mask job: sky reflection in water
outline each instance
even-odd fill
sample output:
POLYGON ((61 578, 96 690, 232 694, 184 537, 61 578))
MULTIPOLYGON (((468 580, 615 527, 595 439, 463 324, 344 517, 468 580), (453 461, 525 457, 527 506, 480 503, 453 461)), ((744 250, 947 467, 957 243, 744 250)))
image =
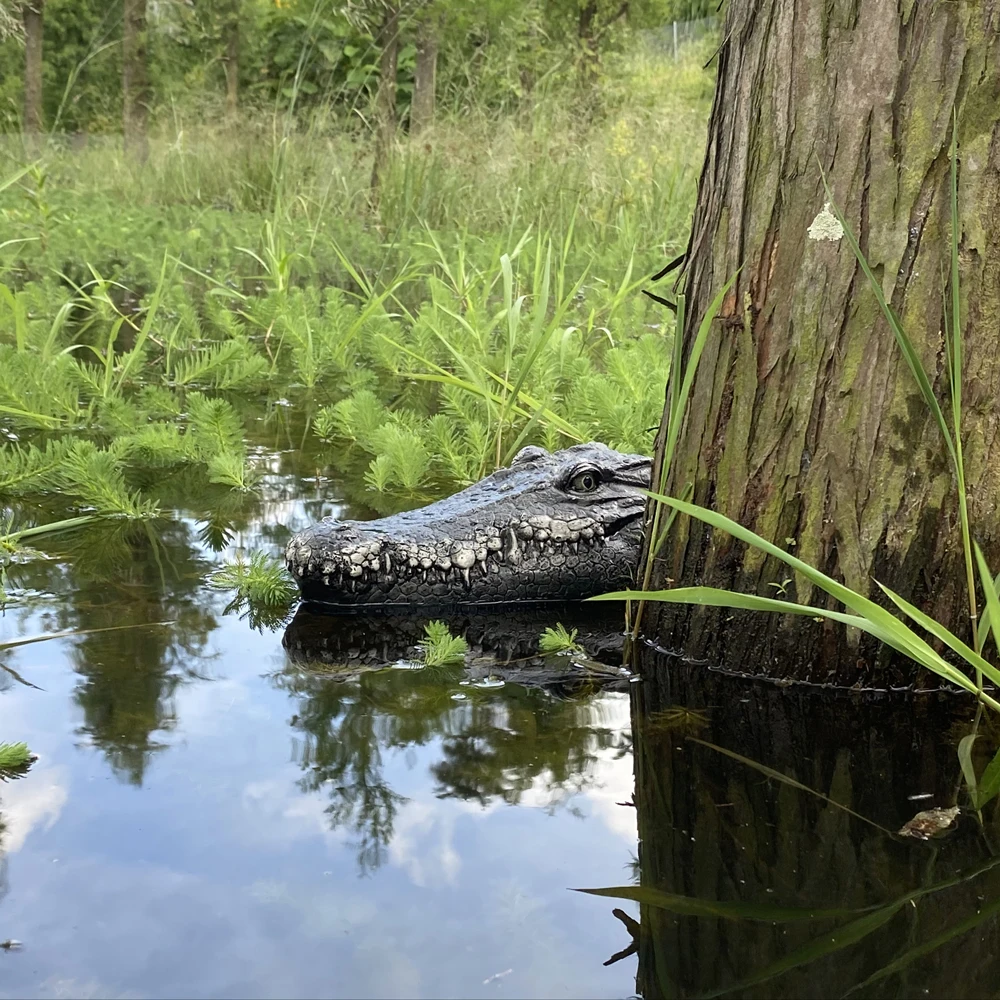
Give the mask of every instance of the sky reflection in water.
POLYGON ((0 955, 0 996, 625 996, 634 992, 635 958, 604 968, 601 963, 629 942, 609 903, 567 892, 568 887, 627 882, 636 848, 635 810, 620 805, 633 791, 628 696, 620 691, 566 699, 514 685, 479 692, 459 685, 461 673, 389 670, 344 680, 305 676, 285 659, 280 631, 259 633, 224 611, 225 598, 199 587, 212 555, 191 524, 176 522, 157 562, 146 541, 130 539, 113 582, 45 565, 34 585, 66 596, 0 618, 0 637, 77 627, 174 620, 178 625, 40 643, 3 654, 3 661, 44 691, 0 680, 0 736, 25 740, 42 757, 26 779, 0 786, 5 867, 0 905, 0 938, 19 938, 24 948, 0 955))

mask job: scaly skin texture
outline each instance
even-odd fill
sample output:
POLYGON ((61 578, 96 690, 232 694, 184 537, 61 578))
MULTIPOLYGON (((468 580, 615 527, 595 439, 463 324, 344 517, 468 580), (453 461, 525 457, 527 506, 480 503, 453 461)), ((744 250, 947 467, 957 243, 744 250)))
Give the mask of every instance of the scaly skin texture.
POLYGON ((650 464, 646 457, 619 453, 602 444, 588 443, 551 454, 538 447, 522 448, 511 464, 456 495, 420 509, 369 522, 325 520, 293 536, 286 549, 286 562, 305 599, 341 605, 472 604, 536 601, 576 600, 630 585, 637 565, 650 464))

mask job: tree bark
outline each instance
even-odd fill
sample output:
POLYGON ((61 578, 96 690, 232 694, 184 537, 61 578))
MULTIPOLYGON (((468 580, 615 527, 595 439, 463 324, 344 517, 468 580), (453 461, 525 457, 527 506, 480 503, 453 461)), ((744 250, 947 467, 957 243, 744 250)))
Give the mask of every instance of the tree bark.
POLYGON ((399 26, 399 9, 395 3, 386 6, 382 24, 378 36, 378 43, 381 51, 379 84, 376 96, 375 121, 375 149, 371 183, 373 197, 377 198, 378 190, 387 165, 395 137, 396 125, 396 88, 399 26))
POLYGON ((433 122, 435 110, 436 84, 436 73, 438 53, 438 31, 436 21, 431 17, 425 19, 420 25, 416 49, 416 57, 413 96, 410 113, 410 134, 416 136, 433 122))
POLYGON ((580 49, 580 57, 579 69, 580 81, 583 86, 589 86, 595 83, 599 72, 600 64, 597 41, 597 0, 585 0, 579 11, 578 30, 578 42, 580 49))
POLYGON ((148 156, 148 121, 151 96, 148 78, 146 0, 124 0, 123 37, 123 123, 125 152, 140 162, 145 162, 148 156))
POLYGON ((27 0, 22 7, 25 49, 24 90, 24 111, 23 128, 27 136, 35 137, 44 130, 43 107, 43 22, 44 0, 27 0))
MULTIPOLYGON (((863 593, 880 596, 877 579, 970 639, 955 491, 941 436, 845 239, 817 239, 810 227, 826 203, 820 168, 942 399, 948 390, 942 335, 950 257, 949 158, 953 108, 958 122, 961 304, 964 348, 963 429, 971 521, 994 569, 1000 568, 1000 413, 995 406, 1000 386, 1000 42, 998 1, 890 5, 877 0, 822 5, 800 0, 732 0, 727 6, 716 91, 686 266, 685 354, 713 296, 742 267, 702 355, 667 489, 676 497, 691 483, 695 502, 719 511, 863 593)), ((830 623, 819 627, 811 619, 650 606, 647 621, 662 643, 740 670, 848 683, 895 677, 877 645, 830 623)), ((702 584, 773 596, 782 586, 789 600, 820 599, 780 563, 679 517, 653 569, 653 586, 702 584)))
POLYGON ((224 62, 226 82, 226 114, 228 120, 233 121, 237 115, 238 107, 238 92, 240 37, 239 28, 240 6, 239 0, 231 0, 227 14, 225 25, 225 58, 224 62))

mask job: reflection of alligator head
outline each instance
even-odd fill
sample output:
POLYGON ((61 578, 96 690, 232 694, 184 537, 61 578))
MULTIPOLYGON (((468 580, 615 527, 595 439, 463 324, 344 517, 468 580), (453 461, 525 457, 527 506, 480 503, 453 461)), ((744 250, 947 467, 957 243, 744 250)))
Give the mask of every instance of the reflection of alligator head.
MULTIPOLYGON (((473 681, 490 676, 529 687, 544 687, 568 694, 583 688, 625 687, 627 682, 621 667, 623 642, 621 609, 613 605, 587 606, 585 617, 579 605, 567 605, 556 608, 519 610, 516 615, 473 609, 466 611, 434 610, 433 617, 443 620, 453 634, 465 637, 470 647, 466 660, 467 677, 473 681), (539 650, 540 632, 557 621, 577 631, 577 641, 586 653, 579 655, 542 655, 539 650)), ((302 605, 287 628, 282 641, 289 660, 297 666, 351 680, 364 670, 381 668, 406 659, 423 640, 428 618, 390 612, 359 614, 323 614, 302 605)))
POLYGON ((456 495, 420 509, 369 522, 325 520, 293 536, 286 549, 286 561, 306 600, 355 605, 449 603, 465 604, 579 599, 630 585, 637 562, 651 461, 641 456, 619 453, 601 444, 589 442, 551 454, 538 447, 523 448, 510 464, 456 495))

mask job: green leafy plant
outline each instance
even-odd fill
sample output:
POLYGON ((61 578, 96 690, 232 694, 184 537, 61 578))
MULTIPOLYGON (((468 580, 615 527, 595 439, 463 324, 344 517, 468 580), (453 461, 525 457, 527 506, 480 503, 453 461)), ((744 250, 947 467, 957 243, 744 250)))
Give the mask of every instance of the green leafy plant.
POLYGON ((233 560, 214 572, 209 578, 209 583, 212 588, 234 592, 234 598, 248 602, 253 605, 275 608, 286 608, 299 592, 282 565, 275 559, 262 552, 253 552, 247 560, 241 553, 233 560))
POLYGON ((424 627, 425 639, 420 646, 423 664, 428 667, 437 667, 453 665, 462 663, 468 650, 468 643, 464 637, 452 635, 445 623, 439 620, 432 620, 424 627))
POLYGON ((30 752, 26 743, 21 742, 17 743, 0 743, 0 774, 24 768, 34 759, 34 755, 30 752))
POLYGON ((584 652, 583 648, 577 641, 578 630, 574 628, 569 632, 562 623, 558 623, 553 627, 546 627, 540 635, 539 644, 540 651, 547 654, 578 654, 584 652))

